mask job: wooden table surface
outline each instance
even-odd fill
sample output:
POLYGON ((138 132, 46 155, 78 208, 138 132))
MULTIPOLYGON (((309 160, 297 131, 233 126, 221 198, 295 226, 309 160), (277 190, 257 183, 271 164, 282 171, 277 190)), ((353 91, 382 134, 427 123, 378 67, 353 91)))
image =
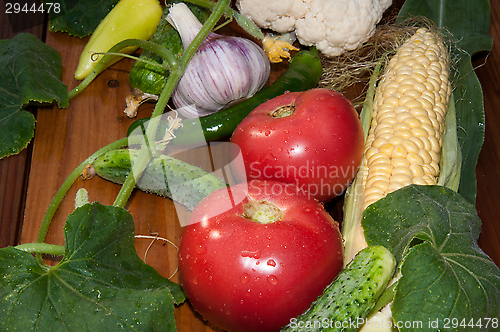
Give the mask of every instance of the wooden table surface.
MULTIPOLYGON (((0 247, 36 241, 39 225, 53 196, 67 176, 87 157, 103 146, 125 136, 127 130, 132 121, 124 115, 125 97, 130 91, 128 83, 128 71, 132 62, 126 59, 118 63, 103 73, 81 95, 71 100, 69 108, 44 107, 34 111, 37 120, 35 137, 26 149, 19 154, 0 160, 0 247)), ((500 228, 497 221, 500 214, 500 143, 500 116, 496 113, 500 100, 500 71, 500 1, 491 1, 491 23, 490 32, 494 39, 493 51, 487 56, 481 55, 474 58, 476 72, 483 87, 486 118, 486 135, 476 172, 478 191, 476 206, 483 223, 483 230, 480 240, 480 247, 500 266, 500 228)), ((133 214, 136 225, 136 234, 148 235, 156 234, 178 244, 181 228, 177 220, 176 212, 171 201, 135 190, 126 208, 133 214)), ((50 33, 44 24, 36 25, 23 21, 9 22, 5 15, 4 2, 0 2, 0 39, 12 38, 16 33, 25 32, 32 33, 60 52, 63 60, 63 81, 71 89, 77 85, 73 75, 80 54, 87 40, 74 37, 61 33, 50 33)), ((47 238, 48 243, 63 244, 62 228, 68 214, 73 208, 75 192, 80 188, 87 188, 91 200, 111 205, 121 187, 95 177, 90 180, 77 180, 55 216, 47 238)), ((166 277, 170 276, 176 265, 176 253, 173 247, 157 241, 148 252, 146 261, 166 277)), ((213 331, 204 323, 192 311, 187 303, 176 309, 177 320, 180 331, 213 331)), ((149 244, 149 240, 136 240, 137 251, 142 258, 149 244)), ((151 115, 153 105, 146 105, 141 108, 139 117, 151 115)), ((177 281, 177 274, 171 280, 177 281)), ((395 6, 402 1, 395 1, 395 6)))

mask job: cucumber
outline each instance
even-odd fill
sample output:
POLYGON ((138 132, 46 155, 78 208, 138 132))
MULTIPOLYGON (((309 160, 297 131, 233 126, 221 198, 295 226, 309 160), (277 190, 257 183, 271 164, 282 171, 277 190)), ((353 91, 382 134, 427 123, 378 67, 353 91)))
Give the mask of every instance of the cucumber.
MULTIPOLYGON (((172 140, 169 144, 188 144, 197 143, 198 136, 192 133, 201 127, 206 141, 214 141, 230 137, 238 124, 255 108, 266 101, 287 92, 303 91, 317 87, 322 74, 322 69, 321 60, 319 56, 319 51, 314 47, 308 50, 302 50, 292 56, 289 66, 285 71, 274 83, 258 92, 250 98, 212 114, 200 118, 183 120, 183 126, 176 130, 174 134, 177 138, 172 140)), ((130 125, 127 135, 131 135, 137 127, 146 126, 149 118, 142 118, 135 121, 130 125)), ((167 127, 166 123, 160 125, 158 132, 158 141, 162 138, 167 127)))
POLYGON ((301 315, 284 327, 281 331, 336 331, 353 332, 361 328, 367 317, 386 288, 394 273, 396 265, 395 259, 389 250, 382 246, 369 246, 359 252, 330 285, 326 287, 322 295, 301 315))
MULTIPOLYGON (((169 156, 161 155, 158 157, 154 157, 150 162, 140 178, 136 180, 136 186, 143 191, 153 193, 173 200, 183 205, 191 211, 200 201, 214 190, 226 187, 226 183, 214 175, 198 167, 169 156)), ((101 156, 94 161, 93 167, 97 175, 109 181, 119 184, 123 184, 131 170, 133 163, 139 154, 139 150, 135 149, 119 149, 112 150, 101 156)))
MULTIPOLYGON (((168 78, 169 73, 161 68, 142 61, 136 61, 132 67, 129 74, 129 83, 131 88, 147 94, 158 95, 162 92, 168 78)), ((169 24, 166 19, 171 4, 181 2, 178 0, 166 0, 163 14, 155 32, 151 38, 150 41, 163 46, 171 50, 175 54, 183 54, 183 45, 179 34, 176 29, 169 24)), ((204 23, 211 13, 209 9, 188 3, 186 3, 191 10, 200 21, 204 23)), ((162 64, 164 60, 162 57, 148 50, 144 50, 139 59, 151 61, 155 63, 162 64)))

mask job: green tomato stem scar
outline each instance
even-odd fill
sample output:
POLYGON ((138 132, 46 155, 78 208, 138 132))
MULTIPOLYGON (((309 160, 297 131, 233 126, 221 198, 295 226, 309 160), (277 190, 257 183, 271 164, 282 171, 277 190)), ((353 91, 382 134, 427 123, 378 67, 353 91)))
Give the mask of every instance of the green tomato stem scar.
POLYGON ((269 202, 265 201, 255 201, 250 198, 249 202, 245 203, 243 207, 243 212, 242 216, 247 219, 264 224, 273 223, 282 219, 282 211, 275 205, 269 202))

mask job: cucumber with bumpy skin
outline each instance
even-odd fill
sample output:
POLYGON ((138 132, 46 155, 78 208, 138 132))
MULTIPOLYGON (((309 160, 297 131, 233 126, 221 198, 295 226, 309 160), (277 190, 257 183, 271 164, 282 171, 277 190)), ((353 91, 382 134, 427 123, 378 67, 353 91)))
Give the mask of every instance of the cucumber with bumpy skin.
MULTIPOLYGON (((140 178, 136 180, 137 187, 144 191, 152 193, 172 199, 191 210, 206 196, 214 190, 226 187, 226 183, 214 175, 198 167, 169 156, 161 155, 158 157, 154 157, 150 162, 140 178)), ((133 163, 139 154, 139 150, 133 149, 119 149, 110 151, 96 159, 93 164, 93 168, 99 176, 114 183, 123 184, 131 170, 133 163)))
POLYGON ((330 285, 326 287, 323 293, 316 301, 311 304, 310 308, 283 328, 281 332, 298 331, 334 331, 353 332, 358 330, 375 305, 378 299, 385 290, 395 271, 396 262, 390 251, 382 246, 369 246, 359 252, 330 285))

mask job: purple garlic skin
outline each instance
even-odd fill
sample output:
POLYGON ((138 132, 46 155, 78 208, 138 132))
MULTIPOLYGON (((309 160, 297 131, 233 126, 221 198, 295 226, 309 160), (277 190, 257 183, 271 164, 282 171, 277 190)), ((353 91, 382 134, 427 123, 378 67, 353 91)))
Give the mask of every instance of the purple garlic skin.
MULTIPOLYGON (((227 36, 211 33, 202 44, 190 61, 172 96, 173 105, 186 117, 191 118, 207 115, 216 112, 232 102, 251 97, 265 85, 270 75, 270 61, 261 47, 252 41, 243 37, 227 36)), ((179 32, 183 41, 184 48, 186 48, 202 27, 200 23, 185 4, 179 3, 171 8, 168 20, 179 32)))

